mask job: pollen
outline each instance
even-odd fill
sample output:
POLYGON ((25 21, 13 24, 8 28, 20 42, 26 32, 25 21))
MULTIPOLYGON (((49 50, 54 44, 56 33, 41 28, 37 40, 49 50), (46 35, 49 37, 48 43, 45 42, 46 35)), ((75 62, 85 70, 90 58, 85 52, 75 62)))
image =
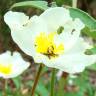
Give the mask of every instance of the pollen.
POLYGON ((57 56, 63 52, 64 52, 64 46, 61 42, 59 45, 57 45, 54 43, 54 39, 55 35, 58 35, 54 32, 53 32, 49 34, 43 33, 43 32, 39 34, 36 38, 35 42, 36 52, 46 55, 49 57, 51 57, 49 56, 53 57, 57 56))
POLYGON ((0 73, 7 75, 11 73, 11 65, 6 65, 6 66, 2 64, 0 64, 0 73))

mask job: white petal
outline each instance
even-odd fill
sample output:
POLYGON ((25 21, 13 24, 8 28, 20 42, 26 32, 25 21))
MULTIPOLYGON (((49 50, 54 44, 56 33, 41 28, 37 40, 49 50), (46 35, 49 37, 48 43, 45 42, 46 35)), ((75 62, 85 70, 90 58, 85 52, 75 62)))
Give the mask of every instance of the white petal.
POLYGON ((75 21, 71 20, 66 23, 65 23, 64 27, 64 31, 59 35, 56 36, 54 41, 56 41, 54 42, 60 44, 61 41, 63 43, 65 48, 65 52, 68 52, 76 43, 77 42, 79 41, 81 29, 84 28, 84 24, 82 23, 83 22, 78 19, 73 20, 75 21), (77 22, 79 25, 80 23, 80 27, 78 24, 79 28, 77 27, 76 26, 77 22))
MULTIPOLYGON (((13 39, 25 53, 31 56, 35 55, 36 51, 35 53, 34 45, 34 41, 36 36, 41 32, 47 32, 46 23, 45 25, 44 21, 37 16, 32 16, 34 17, 31 17, 29 21, 25 24, 25 26, 19 24, 21 24, 17 19, 17 22, 20 26, 20 28, 16 27, 16 29, 11 28, 11 34, 13 39)), ((10 24, 14 24, 10 21, 8 21, 8 22, 5 20, 10 27, 10 24)), ((16 14, 14 12, 13 11, 11 14, 12 16, 16 14)), ((18 13, 18 15, 22 14, 23 13, 18 13)), ((9 15, 7 14, 7 16, 11 16, 9 15)), ((6 18, 6 15, 5 16, 6 18)), ((18 19, 18 16, 17 17, 18 19)))
POLYGON ((0 54, 0 64, 4 64, 5 65, 12 61, 11 54, 11 53, 12 52, 8 51, 2 54, 0 54), (7 61, 7 62, 6 63, 6 61, 7 61))
POLYGON ((15 60, 13 61, 13 66, 12 66, 12 74, 10 74, 9 76, 7 76, 7 78, 12 78, 17 76, 19 75, 22 73, 29 67, 30 64, 19 57, 18 57, 15 59, 14 57, 15 60), (16 59, 18 59, 16 60, 16 59))
POLYGON ((79 37, 78 40, 77 40, 75 45, 73 46, 72 47, 69 51, 65 52, 65 54, 72 54, 79 53, 83 53, 87 50, 85 49, 89 49, 93 46, 89 45, 87 42, 86 43, 82 37, 79 37))
POLYGON ((48 25, 51 32, 57 31, 56 30, 60 27, 58 26, 63 26, 66 22, 67 21, 71 20, 73 18, 70 17, 69 10, 66 9, 62 7, 53 7, 55 8, 50 8, 45 11, 45 12, 40 15, 40 17, 46 21, 48 25))
POLYGON ((43 55, 40 56, 40 55, 36 58, 35 59, 36 62, 45 64, 46 66, 59 69, 62 71, 67 72, 71 74, 78 73, 78 72, 82 72, 85 68, 86 66, 90 66, 89 65, 94 63, 95 61, 96 63, 96 55, 92 55, 78 54, 67 54, 69 55, 64 55, 59 57, 55 59, 50 59, 43 55))
POLYGON ((11 29, 15 29, 19 28, 24 24, 26 24, 27 20, 28 22, 29 17, 25 15, 25 14, 20 12, 16 12, 8 11, 4 16, 4 20, 6 23, 7 24, 8 24, 11 29))
POLYGON ((72 74, 73 73, 82 72, 85 68, 87 66, 94 63, 95 61, 96 63, 96 55, 86 55, 82 53, 83 54, 74 54, 70 55, 72 54, 66 55, 62 56, 64 57, 59 58, 58 62, 61 61, 61 64, 57 67, 64 71, 72 74))
POLYGON ((74 29, 79 30, 83 29, 85 26, 83 22, 78 18, 75 18, 74 23, 73 27, 74 25, 74 29))

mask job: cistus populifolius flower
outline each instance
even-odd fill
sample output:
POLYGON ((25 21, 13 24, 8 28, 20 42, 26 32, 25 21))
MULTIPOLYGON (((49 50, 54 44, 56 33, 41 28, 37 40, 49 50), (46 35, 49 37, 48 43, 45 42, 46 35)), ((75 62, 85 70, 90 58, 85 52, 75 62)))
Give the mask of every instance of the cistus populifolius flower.
POLYGON ((7 52, 0 54, 0 77, 2 77, 6 79, 9 78, 13 78, 19 75, 25 71, 29 66, 30 64, 28 62, 24 61, 20 54, 18 52, 14 52, 12 56, 10 51, 7 51, 7 52))
POLYGON ((33 57, 36 63, 42 63, 49 67, 60 69, 62 71, 63 71, 73 74, 71 73, 81 72, 83 71, 85 67, 95 62, 96 60, 96 55, 87 55, 86 56, 85 51, 88 47, 88 44, 84 42, 84 41, 80 35, 81 30, 85 27, 84 23, 78 18, 72 19, 72 16, 71 18, 69 10, 62 7, 53 7, 55 8, 50 8, 48 9, 39 16, 35 15, 30 18, 23 13, 19 12, 14 12, 10 11, 5 14, 4 19, 6 23, 10 27, 11 31, 11 36, 12 34, 13 39, 25 53, 33 57))

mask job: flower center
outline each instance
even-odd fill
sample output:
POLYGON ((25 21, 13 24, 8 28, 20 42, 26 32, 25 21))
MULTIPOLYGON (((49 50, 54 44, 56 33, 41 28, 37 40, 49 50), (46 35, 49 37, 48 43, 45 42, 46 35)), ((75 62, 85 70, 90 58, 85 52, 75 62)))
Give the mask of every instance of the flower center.
POLYGON ((37 36, 35 40, 35 44, 36 52, 40 53, 49 57, 49 58, 52 57, 57 57, 58 55, 63 53, 64 51, 64 46, 61 42, 59 45, 56 45, 54 42, 54 38, 56 34, 57 33, 53 32, 49 34, 43 33, 44 32, 41 33, 37 36))
POLYGON ((0 64, 0 73, 2 73, 6 75, 11 73, 11 65, 10 64, 5 66, 6 65, 0 64))

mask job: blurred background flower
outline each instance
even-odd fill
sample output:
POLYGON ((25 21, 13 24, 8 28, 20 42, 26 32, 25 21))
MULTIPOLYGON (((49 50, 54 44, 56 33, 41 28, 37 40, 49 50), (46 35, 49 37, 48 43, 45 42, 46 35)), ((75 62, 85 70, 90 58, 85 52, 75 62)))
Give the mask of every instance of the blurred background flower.
POLYGON ((22 59, 21 55, 17 52, 14 52, 11 56, 11 52, 9 51, 6 52, 2 54, 0 54, 0 77, 2 77, 6 79, 7 78, 12 78, 17 76, 24 72, 29 66, 30 64, 22 59))

